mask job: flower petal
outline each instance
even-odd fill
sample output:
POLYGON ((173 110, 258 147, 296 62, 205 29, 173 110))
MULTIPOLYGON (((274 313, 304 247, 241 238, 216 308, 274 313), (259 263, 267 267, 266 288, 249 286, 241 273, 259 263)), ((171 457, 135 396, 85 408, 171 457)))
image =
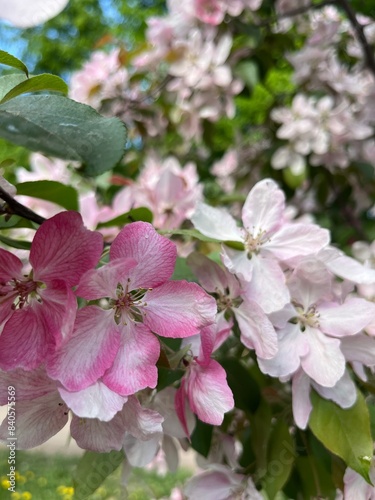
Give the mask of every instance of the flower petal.
POLYGON ((22 28, 27 28, 39 25, 58 15, 65 7, 69 0, 33 0, 33 2, 26 2, 23 0, 12 0, 11 5, 8 0, 0 0, 0 17, 10 22, 15 26, 22 28))
POLYGON ((113 391, 124 396, 131 395, 147 387, 155 388, 157 383, 157 372, 156 363, 159 357, 160 351, 160 347, 158 339, 150 332, 149 328, 140 323, 134 323, 130 321, 127 325, 121 325, 121 342, 116 356, 112 364, 103 376, 103 382, 113 391))
POLYGON ((198 203, 196 210, 191 218, 191 220, 195 228, 203 234, 214 239, 221 241, 232 241, 243 242, 242 233, 235 220, 226 210, 212 207, 203 203, 198 203))
POLYGON ((293 414, 296 425, 301 429, 305 429, 307 425, 312 409, 312 404, 310 398, 310 392, 311 388, 310 379, 303 370, 299 370, 293 377, 292 384, 292 392, 293 398, 292 400, 293 414))
POLYGON ((72 211, 66 211, 58 214, 44 222, 37 231, 33 240, 30 253, 30 262, 34 268, 34 281, 40 281, 58 279, 63 279, 71 286, 77 285, 81 276, 88 270, 96 265, 101 255, 103 248, 103 238, 100 233, 91 231, 85 228, 80 214, 72 211))
POLYGON ((114 320, 112 310, 105 311, 96 306, 88 306, 78 311, 73 335, 47 360, 47 372, 51 378, 59 380, 69 391, 76 391, 84 389, 98 380, 112 364, 120 345, 120 336, 119 329, 114 320))
POLYGON ((164 337, 181 338, 187 337, 199 333, 200 329, 214 323, 217 309, 216 301, 210 296, 197 284, 184 281, 170 281, 158 287, 147 293, 144 299, 147 303, 145 311, 144 323, 154 332, 164 337))
POLYGON ((76 416, 73 416, 70 428, 72 437, 76 440, 78 446, 84 449, 101 453, 106 453, 115 450, 121 450, 125 432, 125 428, 123 420, 119 412, 113 419, 107 422, 104 422, 97 419, 82 419, 76 416))
POLYGON ((348 298, 343 304, 331 303, 324 303, 318 306, 320 329, 326 333, 338 337, 352 335, 358 333, 370 323, 375 317, 375 304, 360 298, 348 298))

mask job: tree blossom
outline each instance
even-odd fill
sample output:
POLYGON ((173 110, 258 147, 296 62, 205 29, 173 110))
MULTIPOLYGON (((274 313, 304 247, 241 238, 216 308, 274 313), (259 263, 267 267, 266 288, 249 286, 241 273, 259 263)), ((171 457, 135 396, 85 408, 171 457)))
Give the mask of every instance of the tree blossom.
POLYGON ((0 248, 1 301, 0 312, 2 327, 0 338, 0 369, 9 370, 19 367, 30 370, 38 366, 55 347, 60 345, 63 340, 69 336, 73 328, 77 306, 71 287, 76 285, 83 274, 98 263, 103 247, 102 235, 85 229, 80 215, 75 212, 62 212, 43 223, 37 231, 33 240, 30 253, 31 273, 25 276, 22 271, 23 265, 19 258, 0 248))
POLYGON ((12 0, 11 5, 8 0, 0 0, 0 18, 11 22, 14 25, 21 28, 27 28, 39 25, 58 15, 66 6, 69 0, 34 0, 31 2, 24 0, 12 0))
POLYGON ((279 262, 299 256, 304 256, 315 253, 327 245, 329 241, 329 232, 313 224, 292 223, 285 220, 285 195, 272 179, 264 179, 256 184, 248 195, 242 210, 242 217, 244 228, 239 228, 233 217, 223 210, 203 204, 199 205, 192 219, 193 224, 201 233, 224 242, 222 253, 223 262, 230 272, 234 273, 248 283, 246 294, 248 298, 259 304, 266 313, 281 309, 289 300, 289 293, 285 283, 285 277, 279 262), (225 242, 241 243, 245 250, 238 250, 228 246, 225 242))
MULTIPOLYGON (((212 325, 201 330, 200 335, 201 345, 198 353, 193 350, 190 356, 190 361, 186 355, 182 363, 186 366, 186 371, 175 397, 176 412, 183 426, 186 435, 190 437, 185 414, 185 398, 188 399, 190 408, 198 417, 202 421, 214 425, 221 425, 225 413, 234 408, 234 402, 232 393, 227 383, 225 371, 218 362, 210 357, 214 349, 216 337, 222 335, 217 325, 212 325)), ((228 327, 225 323, 224 328, 228 332, 228 327)))
POLYGON ((76 293, 87 300, 101 301, 105 308, 94 305, 88 305, 78 311, 74 332, 48 362, 47 371, 51 377, 60 380, 67 389, 75 391, 84 389, 100 378, 112 390, 124 396, 130 395, 146 387, 155 388, 157 381, 156 362, 159 356, 160 346, 156 334, 167 337, 182 338, 197 334, 201 328, 214 322, 216 303, 197 284, 180 281, 169 281, 174 269, 176 257, 176 249, 173 243, 158 234, 149 223, 137 222, 124 227, 111 245, 110 262, 99 269, 87 272, 81 280, 76 293))

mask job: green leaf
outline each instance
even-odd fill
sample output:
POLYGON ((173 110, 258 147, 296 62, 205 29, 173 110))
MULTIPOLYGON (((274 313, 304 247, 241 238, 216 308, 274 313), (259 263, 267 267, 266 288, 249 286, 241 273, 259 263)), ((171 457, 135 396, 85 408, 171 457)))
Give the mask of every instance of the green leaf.
POLYGON ((185 280, 191 282, 198 282, 197 278, 196 277, 189 267, 186 262, 186 259, 181 257, 177 257, 174 272, 171 278, 173 280, 185 280))
POLYGON ((13 248, 28 250, 31 248, 31 242, 25 241, 15 240, 2 235, 0 235, 0 242, 1 242, 13 248))
POLYGON ((183 370, 174 370, 163 367, 158 367, 158 378, 157 391, 160 391, 167 387, 171 386, 173 383, 181 379, 181 378, 184 374, 183 370))
POLYGON ((53 202, 63 207, 68 210, 78 210, 78 193, 73 187, 65 185, 56 181, 32 181, 21 183, 16 185, 18 195, 25 195, 53 202))
POLYGON ((277 494, 285 485, 291 473, 295 459, 297 455, 292 437, 291 437, 287 423, 283 420, 279 419, 272 430, 268 446, 267 466, 265 476, 263 480, 263 486, 270 500, 274 500, 277 494))
POLYGON ((159 230, 158 232, 163 235, 177 235, 188 236, 202 241, 209 242, 215 242, 220 243, 220 241, 216 239, 211 238, 204 235, 197 230, 195 229, 178 229, 174 230, 159 230))
POLYGON ((112 451, 108 453, 97 453, 89 451, 83 455, 78 465, 74 475, 74 498, 78 500, 83 500, 89 497, 103 482, 110 474, 118 468, 124 459, 124 455, 122 451, 112 451))
POLYGON ((91 176, 96 176, 114 167, 122 157, 126 136, 125 128, 118 118, 105 118, 88 106, 69 99, 65 97, 52 95, 42 96, 27 95, 15 98, 0 105, 0 136, 14 143, 25 147, 31 150, 64 159, 82 162, 82 173, 91 176))
POLYGON ((195 428, 191 436, 191 444, 194 450, 195 450, 203 456, 207 457, 211 447, 212 436, 213 432, 213 426, 208 424, 204 423, 197 419, 195 428))
POLYGON ((121 227, 132 222, 138 221, 142 221, 152 223, 153 218, 153 214, 147 207, 143 207, 133 209, 128 212, 110 220, 105 222, 100 223, 97 225, 97 229, 109 227, 121 227))
POLYGON ((260 403, 261 397, 260 391, 258 385, 242 363, 236 359, 232 358, 220 359, 220 363, 227 373, 227 382, 232 391, 235 402, 235 406, 240 409, 247 411, 256 411, 260 403))
POLYGON ((259 72, 258 65, 254 61, 248 60, 239 63, 235 69, 235 73, 237 77, 244 81, 247 87, 251 90, 256 86, 259 81, 259 72))
POLYGON ((369 476, 369 472, 371 464, 373 445, 370 429, 370 422, 369 413, 364 398, 360 392, 358 392, 357 400, 354 406, 348 409, 343 409, 334 403, 322 398, 315 391, 311 396, 313 407, 309 425, 313 433, 324 445, 329 450, 343 459, 347 465, 360 474, 367 481, 371 484, 369 476))
POLYGON ((33 92, 44 91, 49 91, 60 92, 64 94, 68 94, 68 87, 66 83, 60 77, 50 74, 42 74, 30 78, 20 83, 9 91, 1 100, 0 103, 1 104, 10 100, 22 94, 33 92))
POLYGON ((1 50, 0 51, 0 64, 3 64, 14 68, 19 69, 25 73, 27 77, 28 75, 28 70, 25 64, 20 60, 14 56, 5 51, 1 50))
POLYGON ((272 415, 270 406, 262 399, 256 412, 250 415, 251 434, 250 438, 256 459, 257 473, 259 479, 265 475, 267 468, 267 461, 268 445, 271 429, 271 423, 272 415))
POLYGON ((0 100, 11 90, 22 82, 27 81, 27 77, 23 74, 11 74, 0 77, 0 100))

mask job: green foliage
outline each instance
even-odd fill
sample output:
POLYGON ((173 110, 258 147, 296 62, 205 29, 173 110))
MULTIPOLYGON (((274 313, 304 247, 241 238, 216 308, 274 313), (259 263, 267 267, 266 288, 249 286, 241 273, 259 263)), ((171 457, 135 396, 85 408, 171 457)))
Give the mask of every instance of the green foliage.
POLYGON ((147 222, 151 223, 153 218, 152 212, 147 208, 143 207, 139 207, 131 210, 115 218, 105 222, 97 224, 98 229, 102 228, 111 227, 121 227, 132 222, 141 221, 147 222))
POLYGON ((68 210, 78 210, 78 194, 75 188, 63 184, 59 182, 45 180, 47 181, 36 181, 20 183, 16 185, 18 195, 24 195, 42 199, 58 204, 68 210))
POLYGON ((1 99, 0 104, 4 103, 18 96, 26 93, 30 93, 42 91, 57 92, 65 94, 69 93, 68 92, 68 87, 66 83, 60 78, 54 75, 48 74, 42 74, 37 76, 29 78, 21 82, 6 93, 1 99))
POLYGON ((28 76, 28 69, 24 63, 20 60, 7 52, 2 50, 0 50, 0 64, 6 65, 20 70, 24 72, 26 76, 27 78, 28 76))
POLYGON ((18 97, 0 105, 0 136, 10 141, 34 151, 37 151, 64 159, 80 161, 82 165, 81 172, 89 176, 96 176, 111 168, 121 159, 125 142, 125 129, 119 120, 115 118, 105 118, 89 107, 63 97, 55 96, 36 96, 28 95, 18 97))
POLYGON ((368 410, 366 403, 362 394, 358 392, 357 401, 354 406, 348 409, 343 409, 332 402, 322 398, 316 392, 311 395, 313 406, 309 424, 312 431, 319 440, 325 445, 328 450, 342 458, 348 466, 363 476, 365 480, 370 482, 369 475, 373 449, 373 445, 370 428, 370 419, 368 410))

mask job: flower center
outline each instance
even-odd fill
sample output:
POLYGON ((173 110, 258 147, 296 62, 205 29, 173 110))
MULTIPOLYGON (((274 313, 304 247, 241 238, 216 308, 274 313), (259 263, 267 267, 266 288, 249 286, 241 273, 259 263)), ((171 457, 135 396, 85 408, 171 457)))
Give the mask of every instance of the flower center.
POLYGON ((310 306, 305 312, 304 308, 299 304, 294 304, 298 315, 296 318, 296 322, 300 324, 301 331, 305 331, 307 325, 308 326, 314 328, 320 328, 319 318, 319 314, 315 305, 310 306))
POLYGON ((266 231, 262 230, 259 230, 257 235, 255 235, 246 228, 244 231, 244 245, 249 259, 251 259, 253 253, 258 254, 260 251, 263 244, 270 240, 266 236, 266 231))
POLYGON ((43 286, 43 283, 35 282, 29 276, 25 280, 21 280, 14 278, 7 283, 0 283, 0 303, 3 302, 3 297, 6 301, 9 297, 13 296, 14 299, 11 308, 14 310, 18 309, 22 309, 25 305, 29 303, 29 298, 35 298, 39 302, 43 302, 40 296, 37 292, 38 288, 43 286))
POLYGON ((110 305, 114 309, 115 313, 114 317, 117 324, 121 321, 126 325, 128 320, 136 322, 143 322, 143 319, 146 313, 143 309, 147 306, 147 302, 143 300, 147 292, 152 290, 152 288, 145 289, 141 288, 133 290, 129 290, 130 284, 130 279, 128 279, 125 289, 121 283, 118 283, 116 292, 117 298, 110 301, 110 305))

